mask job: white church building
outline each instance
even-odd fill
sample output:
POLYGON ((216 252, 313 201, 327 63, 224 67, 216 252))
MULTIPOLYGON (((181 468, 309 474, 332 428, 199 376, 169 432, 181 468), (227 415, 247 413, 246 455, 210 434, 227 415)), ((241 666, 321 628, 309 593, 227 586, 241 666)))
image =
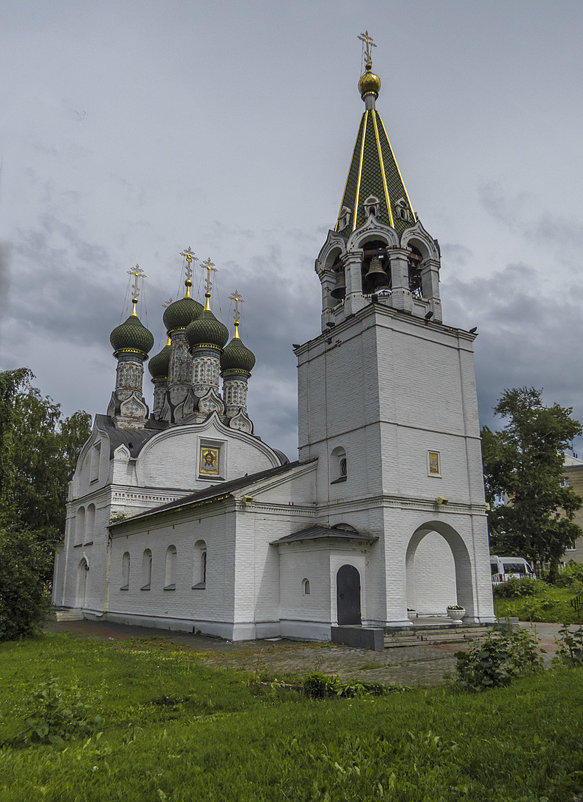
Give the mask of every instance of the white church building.
POLYGON ((475 334, 442 323, 439 247, 414 212, 376 104, 381 80, 373 73, 367 41, 367 66, 358 84, 364 107, 337 221, 317 257, 315 267, 322 291, 321 332, 294 349, 298 362, 299 454, 293 462, 260 440, 247 413, 248 381, 256 359, 239 338, 237 323, 233 338, 210 310, 210 281, 203 306, 190 296, 193 252, 186 250, 186 292, 163 313, 169 344, 147 364, 155 387, 151 414, 142 395, 143 369, 154 339, 137 317, 138 275, 135 282, 132 315, 110 335, 117 363, 116 386, 106 415, 97 415, 92 433, 82 450, 70 487, 65 538, 55 564, 53 602, 57 609, 82 617, 209 634, 235 640, 282 637, 329 640, 334 626, 391 628, 411 626, 411 616, 445 616, 449 604, 465 607, 465 622, 480 624, 494 621, 472 342, 475 334))

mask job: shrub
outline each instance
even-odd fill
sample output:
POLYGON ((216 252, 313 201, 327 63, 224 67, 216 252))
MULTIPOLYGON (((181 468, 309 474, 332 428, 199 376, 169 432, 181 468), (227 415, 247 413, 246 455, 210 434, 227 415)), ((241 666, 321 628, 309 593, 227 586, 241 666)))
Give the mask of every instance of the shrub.
POLYGON ((12 744, 48 743, 58 745, 73 737, 88 735, 95 731, 101 722, 100 716, 92 714, 87 705, 81 701, 78 690, 71 691, 67 698, 53 677, 46 682, 40 683, 31 697, 31 710, 25 719, 25 728, 12 740, 12 744))
POLYGON ((494 586, 494 596, 501 598, 514 598, 535 595, 540 589, 539 584, 537 580, 526 577, 521 579, 513 578, 494 586))
POLYGON ((559 637, 557 641, 559 644, 559 649, 557 655, 560 661, 568 663, 572 665, 583 666, 583 626, 580 626, 572 632, 566 624, 559 631, 559 637))
POLYGON ((304 695, 314 699, 321 699, 334 696, 346 698, 350 698, 368 695, 379 696, 396 692, 405 692, 411 690, 408 686, 393 686, 375 682, 355 680, 342 681, 336 676, 328 676, 316 670, 305 677, 303 685, 304 695))
POLYGON ((521 628, 515 631, 508 629, 502 632, 495 632, 473 643, 468 651, 456 653, 457 662, 456 671, 456 684, 464 690, 481 691, 492 687, 509 685, 513 678, 534 673, 542 669, 542 659, 537 653, 537 639, 521 628))
POLYGON ((47 571, 52 559, 50 547, 45 543, 39 542, 35 534, 12 526, 0 526, 0 553, 3 557, 0 561, 0 641, 10 640, 31 634, 47 612, 50 600, 47 588, 42 576, 47 571))
POLYGON ((583 564, 570 561, 567 565, 564 570, 556 579, 553 584, 558 587, 572 588, 576 592, 583 589, 583 564))

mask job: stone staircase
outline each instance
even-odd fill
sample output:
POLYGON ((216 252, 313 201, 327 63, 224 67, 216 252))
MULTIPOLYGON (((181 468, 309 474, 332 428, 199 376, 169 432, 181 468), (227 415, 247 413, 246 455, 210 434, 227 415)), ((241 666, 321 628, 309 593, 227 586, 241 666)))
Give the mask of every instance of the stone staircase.
POLYGON ((468 626, 444 623, 426 625, 418 624, 406 629, 396 629, 386 628, 384 635, 384 648, 400 648, 410 646, 428 645, 446 643, 467 643, 483 636, 492 631, 492 627, 478 625, 468 626))

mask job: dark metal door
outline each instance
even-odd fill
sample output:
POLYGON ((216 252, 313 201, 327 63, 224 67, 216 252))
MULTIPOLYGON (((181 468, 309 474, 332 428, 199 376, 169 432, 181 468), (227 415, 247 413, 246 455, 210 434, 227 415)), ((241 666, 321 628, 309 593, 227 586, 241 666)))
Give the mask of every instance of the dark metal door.
POLYGON ((337 612, 339 625, 355 624, 360 625, 361 621, 360 590, 360 576, 358 571, 354 566, 346 564, 341 567, 337 574, 337 612))

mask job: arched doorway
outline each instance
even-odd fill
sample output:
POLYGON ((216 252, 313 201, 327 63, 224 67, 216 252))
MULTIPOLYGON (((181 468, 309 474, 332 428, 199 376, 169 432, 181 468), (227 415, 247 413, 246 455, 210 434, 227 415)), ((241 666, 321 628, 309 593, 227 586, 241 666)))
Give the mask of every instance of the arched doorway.
POLYGON ((353 565, 345 564, 338 570, 336 579, 337 589, 337 619, 339 625, 361 625, 360 583, 360 575, 357 569, 353 565))
POLYGON ((77 571, 77 598, 76 607, 80 608, 84 608, 86 605, 87 579, 89 568, 87 561, 84 557, 80 562, 77 571))
POLYGON ((464 607, 469 615, 473 614, 474 607, 473 590, 473 578, 470 558, 467 547, 459 533, 449 525, 436 521, 431 521, 418 528, 411 537, 406 555, 407 607, 416 610, 418 614, 446 616, 448 605, 458 604, 464 607))

